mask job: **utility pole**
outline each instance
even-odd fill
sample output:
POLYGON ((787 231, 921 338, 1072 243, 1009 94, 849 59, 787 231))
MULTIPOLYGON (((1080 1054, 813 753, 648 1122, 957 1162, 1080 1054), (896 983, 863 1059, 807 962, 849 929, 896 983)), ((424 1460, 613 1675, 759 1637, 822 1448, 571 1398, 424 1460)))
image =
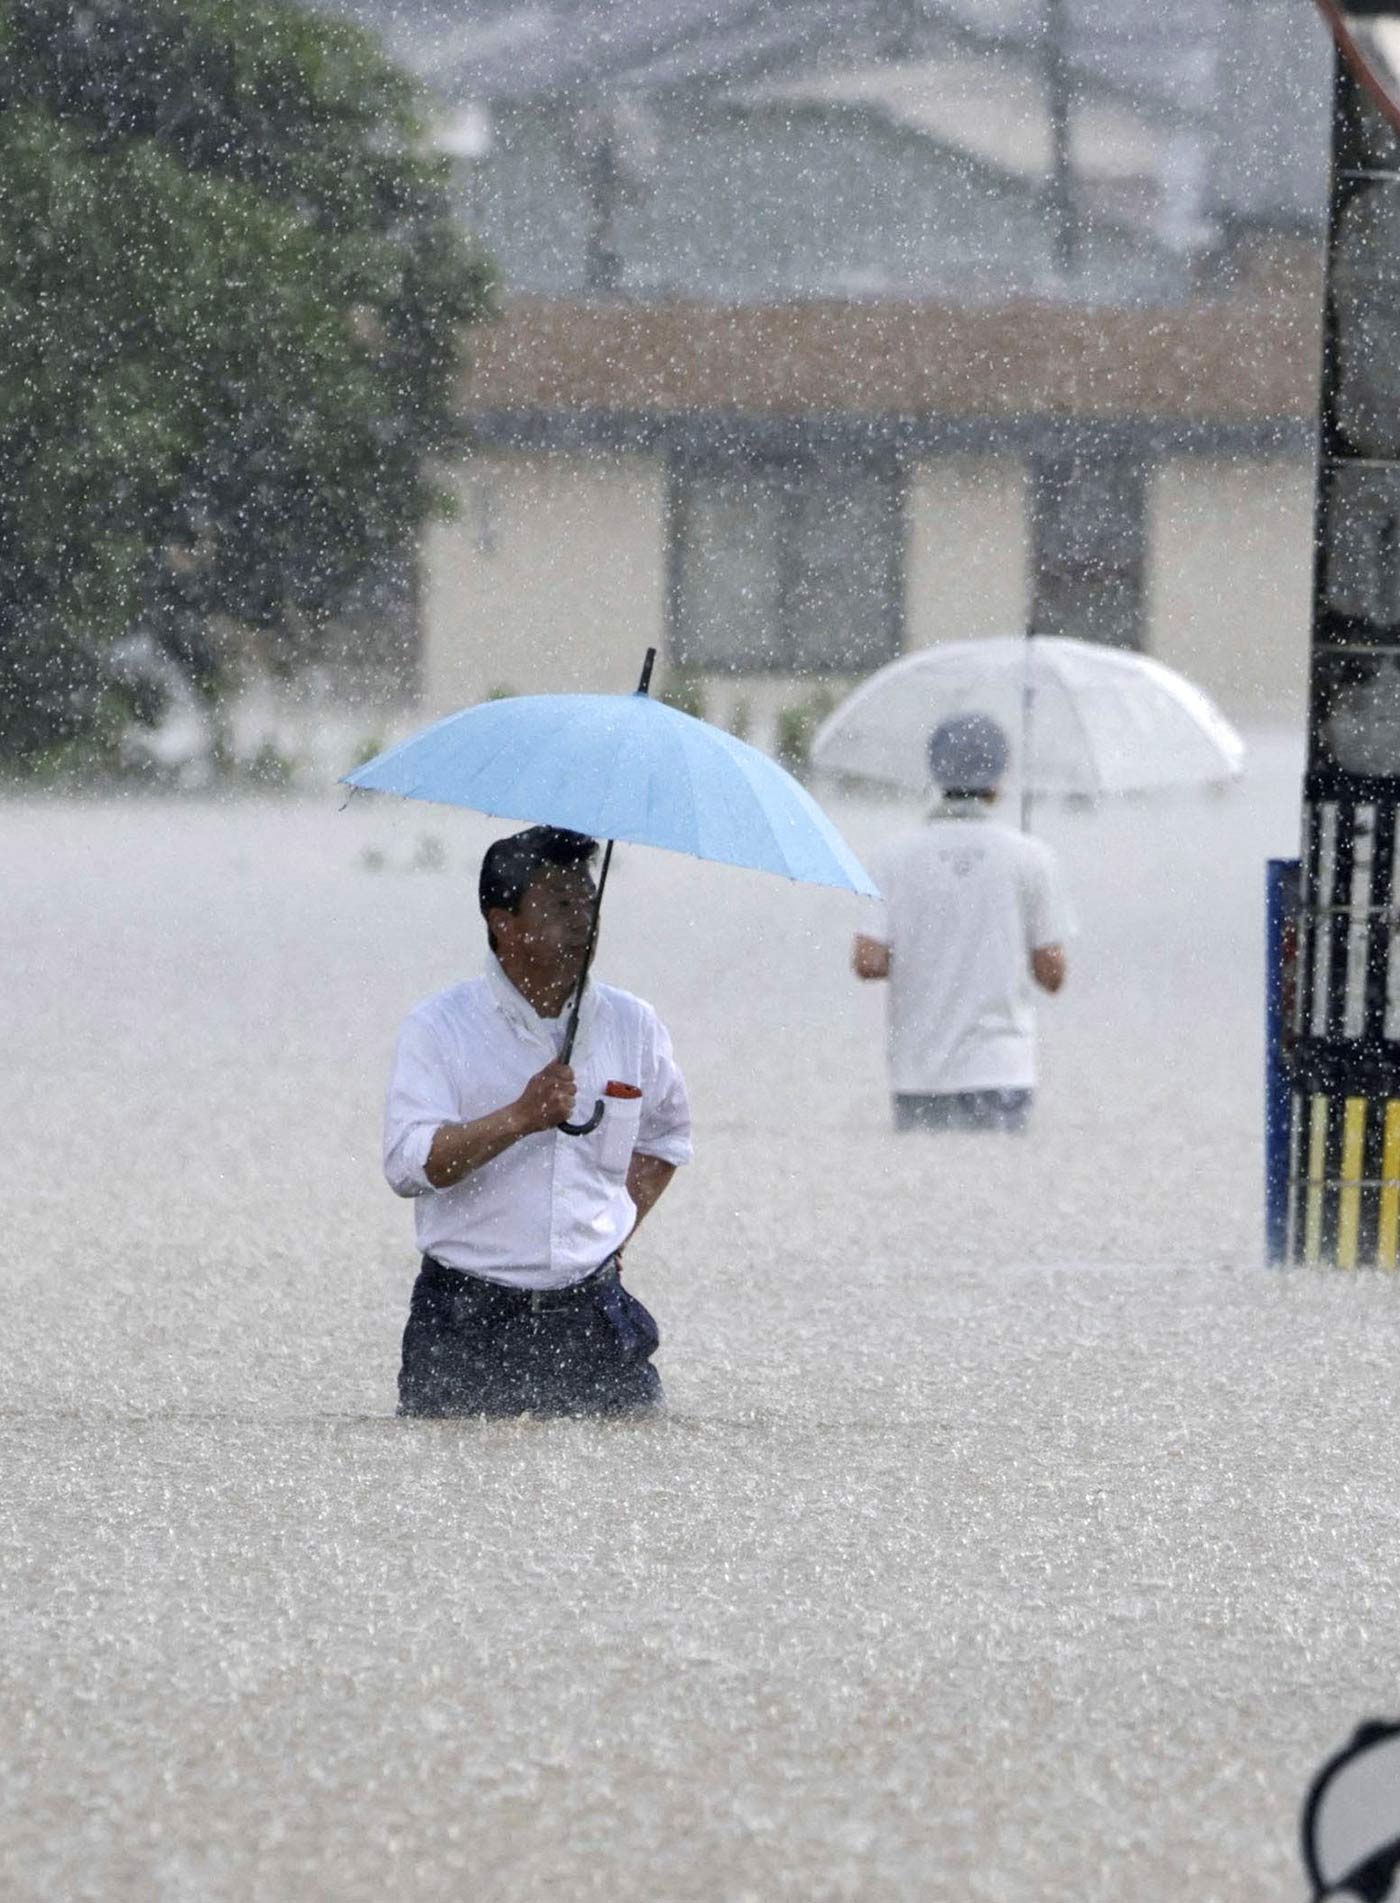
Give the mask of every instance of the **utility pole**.
POLYGON ((614 297, 622 287, 623 261, 618 246, 617 218, 623 191, 618 157, 616 114, 611 104, 599 100, 574 113, 572 141, 584 198, 585 220, 583 278, 586 295, 614 297))
POLYGON ((1396 1268, 1400 1253, 1400 689, 1400 68, 1400 6, 1317 0, 1336 39, 1306 771, 1303 788, 1301 885, 1294 988, 1286 1255, 1299 1263, 1396 1268))
POLYGON ((1078 260, 1078 226, 1072 146, 1073 79, 1067 56, 1067 25, 1064 0, 1042 0, 1041 24, 1042 64, 1049 138, 1048 169, 1046 200, 1052 224, 1052 252, 1056 273, 1062 283, 1072 279, 1078 260))

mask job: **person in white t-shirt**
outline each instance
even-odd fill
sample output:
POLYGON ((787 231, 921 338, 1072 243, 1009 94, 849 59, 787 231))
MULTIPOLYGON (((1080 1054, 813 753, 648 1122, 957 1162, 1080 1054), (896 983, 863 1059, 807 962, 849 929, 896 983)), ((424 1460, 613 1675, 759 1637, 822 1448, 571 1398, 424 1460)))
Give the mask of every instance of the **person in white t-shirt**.
POLYGON ((884 902, 877 920, 855 940, 851 964, 858 979, 889 981, 888 1058, 896 1129, 1021 1131, 1027 1126, 1036 1079, 1034 991, 1057 992, 1067 977, 1065 942, 1073 931, 1054 856, 1042 842, 994 821, 992 814, 1009 759, 1005 733, 990 716, 971 712, 948 719, 929 738, 930 774, 942 797, 920 832, 904 841, 876 871, 884 902))
POLYGON ((653 1406, 662 1396, 651 1356, 659 1343, 655 1320, 620 1280, 621 1248, 691 1154, 687 1092, 666 1031, 651 1007, 629 993, 586 979, 571 1063, 561 1061, 570 1006, 584 972, 595 888, 589 870, 596 842, 562 828, 536 827, 495 842, 483 858, 478 895, 489 944, 484 975, 452 986, 410 1012, 399 1036, 384 1111, 384 1170, 395 1193, 414 1199, 421 1263, 403 1339, 398 1412, 409 1415, 610 1413, 653 1406), (582 1133, 560 1129, 578 1105, 582 1133))

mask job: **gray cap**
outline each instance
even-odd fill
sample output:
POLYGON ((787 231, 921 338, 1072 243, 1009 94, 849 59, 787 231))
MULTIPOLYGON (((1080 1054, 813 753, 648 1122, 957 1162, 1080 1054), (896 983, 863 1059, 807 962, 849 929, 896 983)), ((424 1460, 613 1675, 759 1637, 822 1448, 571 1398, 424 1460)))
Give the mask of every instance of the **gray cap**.
POLYGON ((950 717, 935 729, 928 742, 928 760, 931 779, 944 790, 972 793, 992 791, 1000 784, 1007 768, 1009 749, 1006 735, 996 721, 983 713, 969 712, 950 717))

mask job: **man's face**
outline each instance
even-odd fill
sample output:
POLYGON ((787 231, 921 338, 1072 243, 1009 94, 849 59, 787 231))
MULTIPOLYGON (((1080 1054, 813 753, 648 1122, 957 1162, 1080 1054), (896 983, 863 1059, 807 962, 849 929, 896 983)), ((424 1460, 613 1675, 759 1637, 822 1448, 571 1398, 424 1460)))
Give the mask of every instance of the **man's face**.
POLYGON ((531 878, 516 914, 493 909, 487 919, 496 937, 503 964, 517 962, 539 973, 577 979, 585 952, 595 892, 593 880, 585 868, 546 867, 531 878))

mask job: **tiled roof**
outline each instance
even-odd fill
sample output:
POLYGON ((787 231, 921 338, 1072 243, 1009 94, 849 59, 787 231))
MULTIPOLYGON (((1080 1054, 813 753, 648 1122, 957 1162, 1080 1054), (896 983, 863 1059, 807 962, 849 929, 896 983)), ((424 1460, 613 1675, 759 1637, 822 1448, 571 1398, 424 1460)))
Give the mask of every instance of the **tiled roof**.
MULTIPOLYGON (((1023 69, 1039 86, 1048 14, 1043 0, 858 0, 834 7, 829 0, 474 0, 315 0, 382 31, 393 51, 449 100, 594 99, 628 93, 723 90, 772 76, 794 81, 843 69, 863 74, 879 107, 882 73, 890 82, 882 107, 898 115, 904 93, 896 68, 901 61, 946 61, 955 55, 1023 69)), ((1319 220, 1323 210, 1330 60, 1326 31, 1304 0, 1060 0, 1061 48, 1077 114, 1076 142, 1094 146, 1094 108, 1115 99, 1155 124, 1174 123, 1203 128, 1212 203, 1243 216, 1319 220)), ((940 137, 951 122, 947 101, 938 114, 940 137)))
POLYGON ((1131 311, 1024 303, 985 309, 918 304, 805 302, 767 308, 520 300, 472 337, 473 366, 463 395, 466 414, 745 415, 759 417, 1004 417, 1153 418, 1189 424, 1246 424, 1308 419, 1314 414, 1320 344, 1318 288, 1304 281, 1272 293, 1175 308, 1131 311))

